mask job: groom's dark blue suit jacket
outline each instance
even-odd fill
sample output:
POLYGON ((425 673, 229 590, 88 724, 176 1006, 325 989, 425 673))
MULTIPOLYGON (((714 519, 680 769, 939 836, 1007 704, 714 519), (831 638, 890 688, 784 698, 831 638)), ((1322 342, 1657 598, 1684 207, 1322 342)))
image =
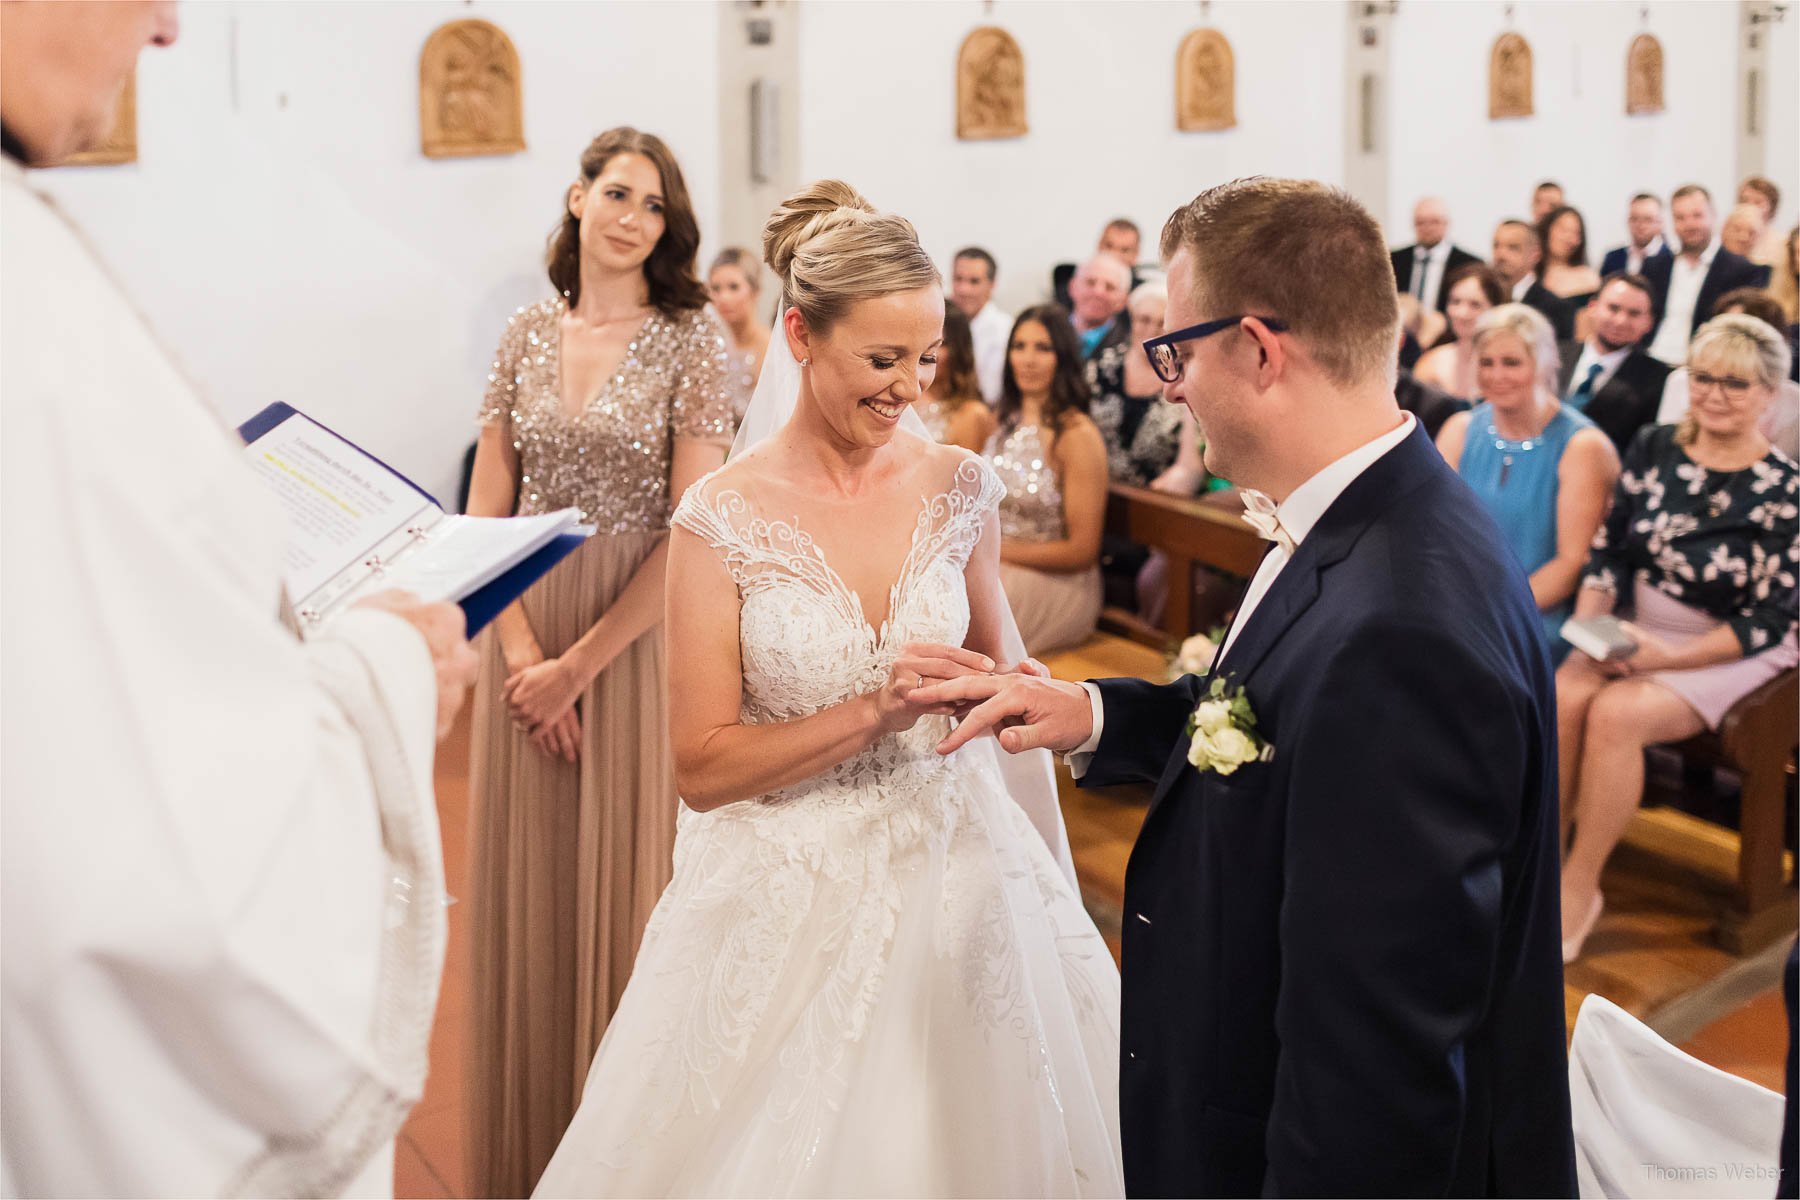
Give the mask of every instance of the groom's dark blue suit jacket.
POLYGON ((1127 1191, 1136 1196, 1267 1195, 1575 1195, 1560 954, 1555 713, 1551 670, 1528 585, 1492 520, 1419 429, 1360 475, 1327 510, 1246 621, 1217 670, 1246 693, 1274 758, 1222 775, 1189 767, 1184 726, 1208 681, 1101 680, 1104 733, 1081 784, 1156 783, 1156 792, 1128 867, 1124 912, 1121 1106, 1127 1191))

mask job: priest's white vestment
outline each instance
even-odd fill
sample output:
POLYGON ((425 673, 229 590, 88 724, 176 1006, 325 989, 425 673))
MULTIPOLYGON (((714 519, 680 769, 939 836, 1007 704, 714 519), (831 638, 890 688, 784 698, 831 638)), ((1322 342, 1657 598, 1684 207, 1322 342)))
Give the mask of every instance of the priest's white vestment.
POLYGON ((358 1176, 391 1156, 392 1138, 420 1091, 446 939, 441 851, 431 783, 437 692, 425 641, 396 615, 356 610, 305 645, 280 622, 281 516, 226 429, 201 401, 73 228, 7 159, 0 167, 0 935, 0 1186, 7 1195, 329 1195, 393 1182, 358 1176))

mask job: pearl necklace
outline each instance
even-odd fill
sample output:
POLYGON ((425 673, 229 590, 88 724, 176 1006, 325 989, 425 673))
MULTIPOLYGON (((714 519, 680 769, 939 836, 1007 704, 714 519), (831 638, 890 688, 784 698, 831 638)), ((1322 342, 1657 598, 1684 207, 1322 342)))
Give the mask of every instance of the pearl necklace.
MULTIPOLYGON (((1490 419, 1487 428, 1487 435, 1493 442, 1496 449, 1502 453, 1502 469, 1498 486, 1505 486, 1516 454, 1528 453, 1543 445, 1543 431, 1542 427, 1536 434, 1522 440, 1512 440, 1501 437, 1494 420, 1490 419)), ((1545 422, 1544 429, 1554 418, 1556 413, 1552 413, 1551 418, 1545 422)))

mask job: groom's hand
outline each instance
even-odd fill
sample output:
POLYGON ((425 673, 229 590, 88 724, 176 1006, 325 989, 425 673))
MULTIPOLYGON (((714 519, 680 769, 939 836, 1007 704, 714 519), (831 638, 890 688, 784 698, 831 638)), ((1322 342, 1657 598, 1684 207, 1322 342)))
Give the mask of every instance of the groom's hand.
POLYGON ((914 695, 919 702, 973 705, 959 724, 937 747, 939 755, 948 755, 983 733, 997 731, 1002 748, 1013 754, 1040 747, 1062 754, 1081 745, 1093 731, 1092 707, 1086 690, 1078 684, 1059 681, 1029 672, 993 675, 972 675, 933 684, 914 695))

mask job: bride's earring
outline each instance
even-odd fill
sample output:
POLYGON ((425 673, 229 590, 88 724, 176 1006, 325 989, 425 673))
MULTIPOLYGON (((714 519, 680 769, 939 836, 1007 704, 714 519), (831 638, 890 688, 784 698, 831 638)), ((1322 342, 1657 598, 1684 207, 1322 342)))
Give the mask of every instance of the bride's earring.
POLYGON ((810 365, 810 357, 803 357, 799 365, 804 368, 810 365))

